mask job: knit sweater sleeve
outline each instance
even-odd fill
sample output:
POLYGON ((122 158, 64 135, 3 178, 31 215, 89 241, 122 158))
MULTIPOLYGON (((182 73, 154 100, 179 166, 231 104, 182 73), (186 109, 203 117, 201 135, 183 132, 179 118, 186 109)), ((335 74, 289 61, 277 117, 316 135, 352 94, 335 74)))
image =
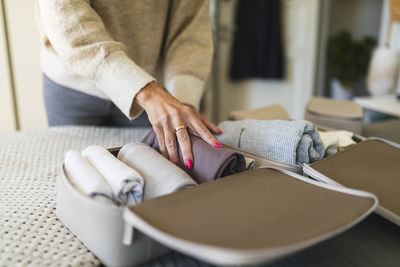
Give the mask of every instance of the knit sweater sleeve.
POLYGON ((93 80, 98 88, 100 88, 121 110, 127 117, 133 119, 141 113, 142 108, 134 102, 135 95, 144 87, 155 79, 132 61, 125 52, 126 48, 122 43, 114 41, 107 32, 104 23, 98 14, 92 9, 87 0, 37 0, 41 21, 45 32, 52 46, 58 55, 71 72, 93 80))
POLYGON ((170 12, 168 32, 166 41, 165 62, 163 71, 166 89, 175 97, 182 102, 190 104, 198 110, 201 98, 203 93, 205 81, 207 80, 211 67, 213 52, 213 42, 209 10, 209 0, 198 0, 194 1, 178 0, 173 0, 170 12))

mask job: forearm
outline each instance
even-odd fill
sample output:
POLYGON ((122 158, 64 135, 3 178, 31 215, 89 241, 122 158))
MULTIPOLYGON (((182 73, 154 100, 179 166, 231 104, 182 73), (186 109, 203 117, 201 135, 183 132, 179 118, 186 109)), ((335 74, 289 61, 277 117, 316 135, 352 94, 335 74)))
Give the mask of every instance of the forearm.
POLYGON ((125 52, 125 46, 121 43, 114 40, 110 37, 101 18, 91 7, 85 0, 38 0, 38 5, 40 20, 46 35, 55 51, 59 57, 71 72, 83 77, 91 79, 96 85, 101 90, 115 103, 128 118, 133 118, 140 114, 142 110, 140 106, 136 105, 133 100, 135 96, 142 88, 155 79, 132 61, 125 52))

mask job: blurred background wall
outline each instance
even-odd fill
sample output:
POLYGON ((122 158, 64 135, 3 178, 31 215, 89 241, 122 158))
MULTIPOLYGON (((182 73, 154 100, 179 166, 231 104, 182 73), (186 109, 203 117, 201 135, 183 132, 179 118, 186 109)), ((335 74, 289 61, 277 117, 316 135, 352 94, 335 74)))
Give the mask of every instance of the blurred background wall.
MULTIPOLYGON (((366 36, 370 36, 379 40, 381 30, 384 31, 386 27, 381 27, 383 19, 382 15, 384 3, 388 4, 386 0, 322 0, 321 3, 320 15, 319 46, 317 68, 315 94, 322 96, 330 96, 329 75, 327 65, 327 51, 328 41, 331 36, 343 30, 347 31, 352 35, 354 39, 359 40, 366 36)), ((357 84, 358 88, 356 88, 358 95, 367 95, 365 82, 361 84, 357 84)))
POLYGON ((235 31, 234 19, 235 11, 238 1, 234 0, 219 1, 215 1, 218 10, 217 25, 216 67, 213 78, 217 80, 213 89, 217 96, 217 114, 216 121, 225 120, 230 110, 240 110, 257 108, 272 104, 280 104, 288 110, 292 118, 302 118, 304 107, 313 93, 317 51, 318 32, 320 1, 316 0, 281 0, 283 33, 284 61, 285 76, 282 80, 272 79, 250 79, 242 81, 231 81, 228 74, 232 58, 233 35, 235 31))
POLYGON ((5 103, 0 106, 1 119, 0 132, 5 132, 13 130, 24 130, 39 129, 47 126, 47 123, 42 95, 41 69, 39 59, 39 41, 34 18, 34 0, 1 0, 1 19, 0 53, 1 101, 5 103))

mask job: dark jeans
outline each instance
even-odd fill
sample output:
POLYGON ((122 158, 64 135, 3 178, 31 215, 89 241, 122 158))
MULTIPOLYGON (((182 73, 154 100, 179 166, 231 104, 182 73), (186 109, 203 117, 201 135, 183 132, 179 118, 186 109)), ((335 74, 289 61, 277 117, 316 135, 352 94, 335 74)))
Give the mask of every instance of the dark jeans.
POLYGON ((43 75, 43 93, 45 105, 49 126, 72 125, 86 125, 103 126, 126 127, 152 127, 145 112, 142 113, 139 117, 134 120, 128 119, 117 107, 112 101, 103 99, 90 95, 81 92, 58 84, 51 80, 45 75, 43 75))

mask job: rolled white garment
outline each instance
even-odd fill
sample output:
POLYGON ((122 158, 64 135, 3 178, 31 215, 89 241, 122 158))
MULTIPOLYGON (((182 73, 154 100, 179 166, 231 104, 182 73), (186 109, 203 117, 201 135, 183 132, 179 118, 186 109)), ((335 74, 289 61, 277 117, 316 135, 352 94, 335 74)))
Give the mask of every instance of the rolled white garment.
POLYGON ((339 131, 319 131, 320 137, 324 145, 326 155, 331 155, 336 153, 340 150, 339 149, 356 143, 352 138, 354 134, 351 132, 343 130, 339 131))
POLYGON ((123 146, 118 155, 118 158, 129 166, 137 170, 143 177, 145 181, 144 195, 143 198, 144 201, 172 193, 182 189, 197 185, 195 181, 185 172, 167 159, 154 149, 147 145, 142 143, 134 143, 123 146))
POLYGON ((82 151, 82 154, 104 178, 111 188, 119 205, 134 205, 142 202, 143 194, 144 181, 142 177, 138 172, 119 160, 108 151, 105 147, 99 146, 90 146, 82 151))
POLYGON ((64 163, 64 170, 67 177, 73 186, 86 195, 100 201, 108 203, 113 203, 114 200, 111 188, 107 184, 102 177, 94 168, 79 152, 71 150, 66 153, 64 163))

